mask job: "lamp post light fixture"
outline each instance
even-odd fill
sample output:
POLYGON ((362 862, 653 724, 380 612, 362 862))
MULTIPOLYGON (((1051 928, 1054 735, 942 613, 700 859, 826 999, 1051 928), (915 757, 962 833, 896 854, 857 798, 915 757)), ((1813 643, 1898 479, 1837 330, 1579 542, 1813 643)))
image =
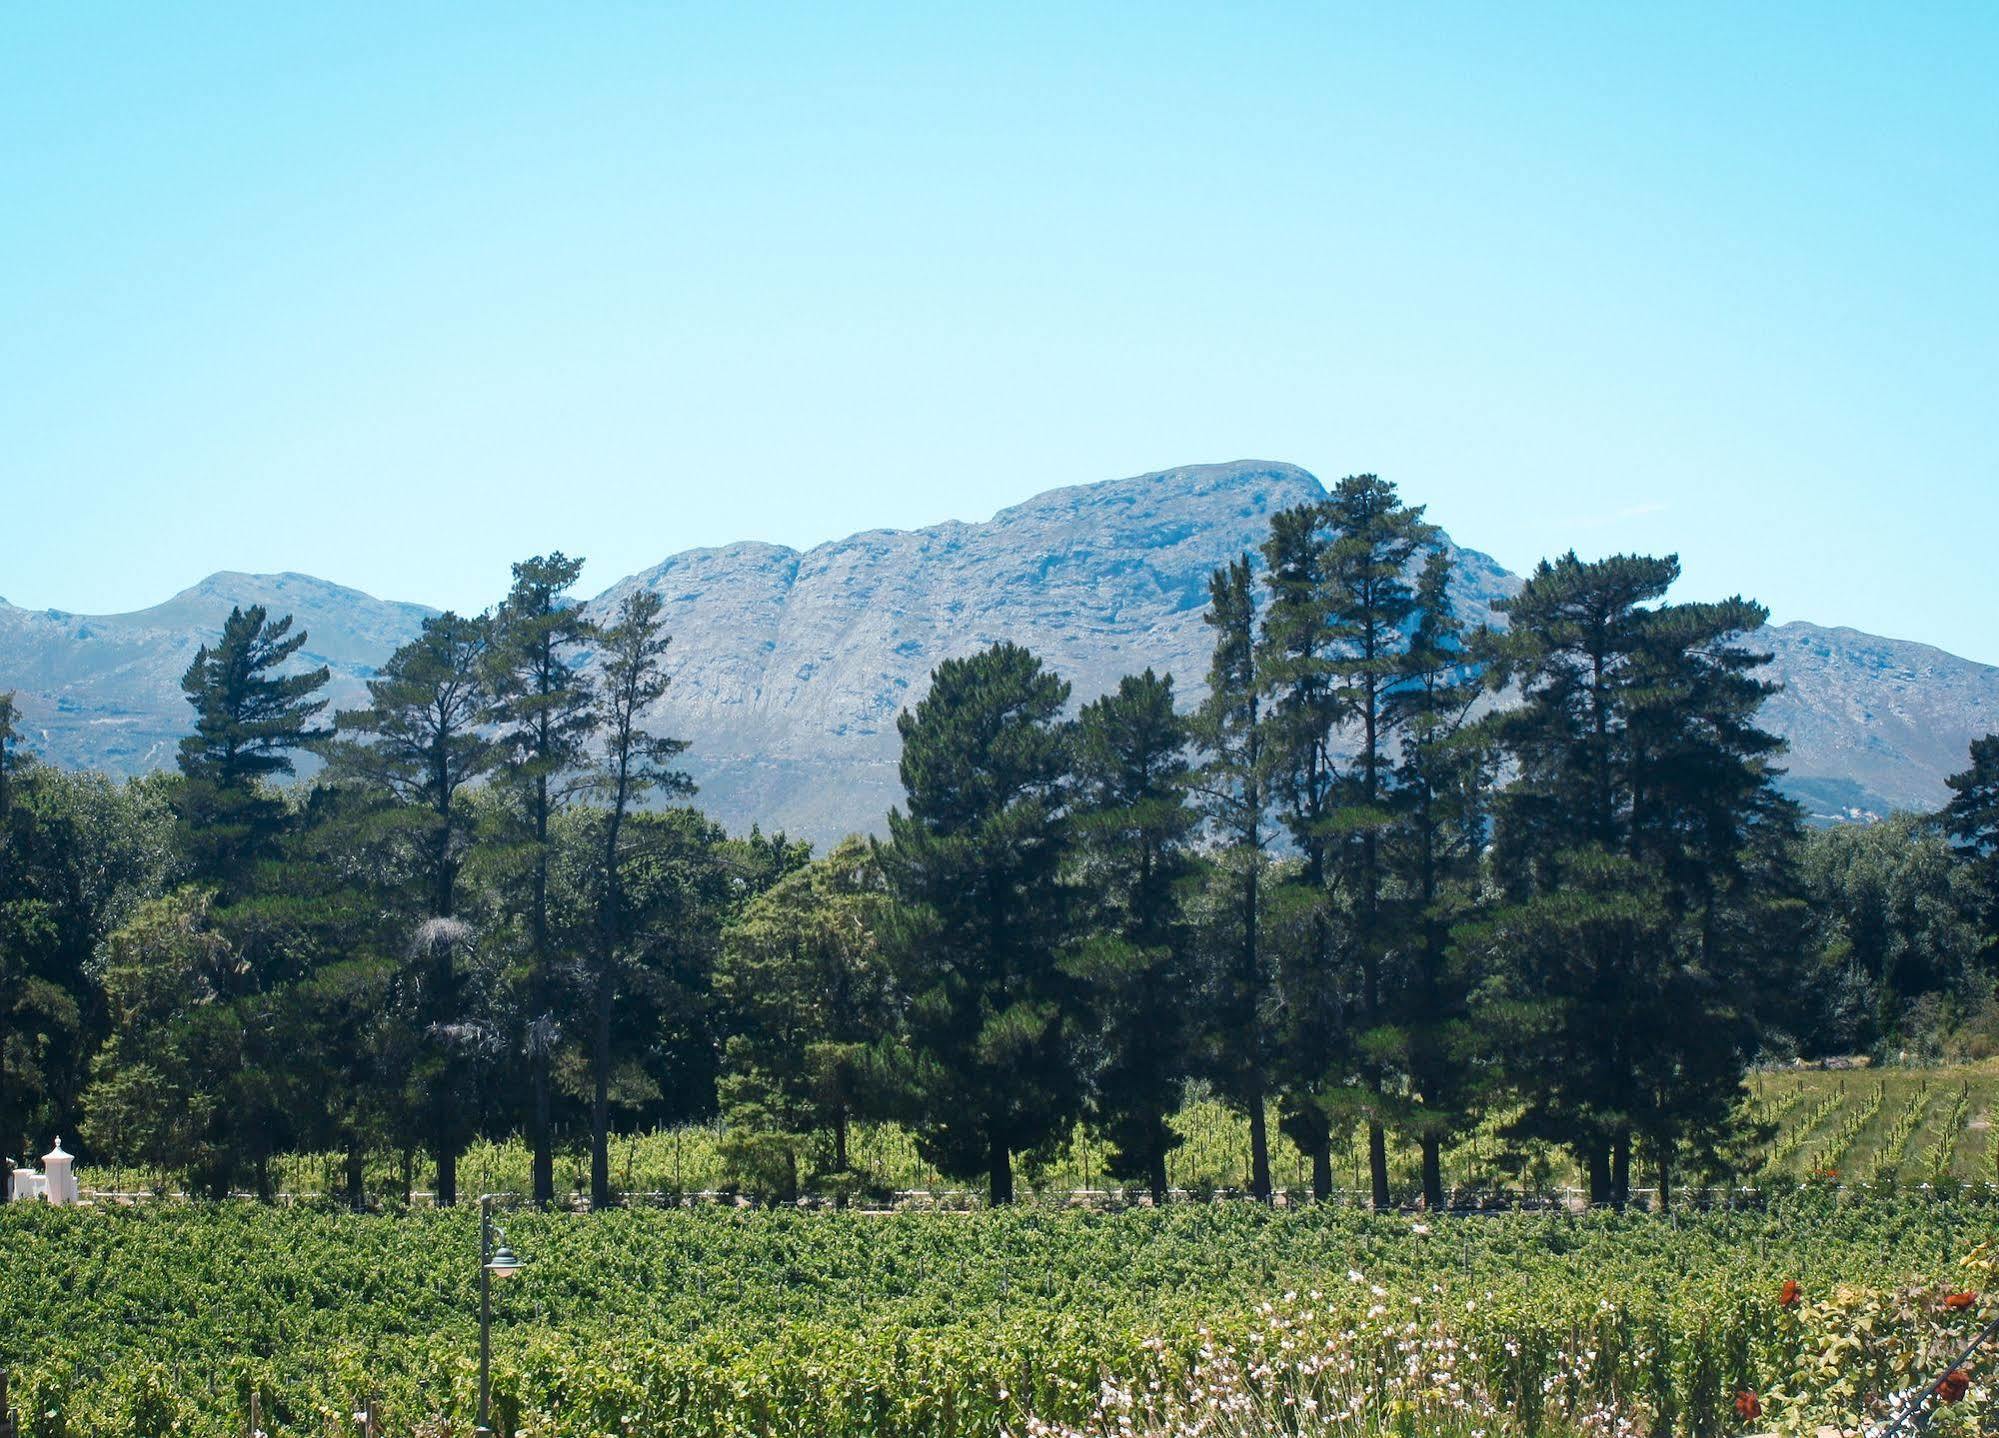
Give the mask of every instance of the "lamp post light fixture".
POLYGON ((492 1219, 492 1201, 502 1195, 486 1194, 480 1197, 480 1259, 479 1282, 480 1306, 480 1348, 477 1422, 474 1433, 481 1438, 491 1438, 490 1405, 491 1290, 492 1282, 513 1277, 521 1268, 521 1261, 507 1243, 505 1233, 492 1219))

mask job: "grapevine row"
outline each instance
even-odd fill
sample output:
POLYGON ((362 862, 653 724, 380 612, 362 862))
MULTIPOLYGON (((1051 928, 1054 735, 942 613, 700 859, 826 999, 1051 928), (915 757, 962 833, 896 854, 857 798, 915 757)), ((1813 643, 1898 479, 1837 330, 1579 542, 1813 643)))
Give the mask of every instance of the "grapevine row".
POLYGON ((1970 1088, 1968 1083, 1961 1083, 1936 1126, 1936 1131, 1924 1160, 1924 1169, 1928 1181, 1933 1184, 1939 1183, 1951 1174, 1959 1141, 1967 1120, 1970 1103, 1970 1088))
POLYGON ((1922 1121, 1930 1103, 1929 1080, 1925 1077, 1917 1085, 1914 1093, 1896 1116, 1874 1156, 1869 1176, 1876 1180, 1892 1180, 1899 1170, 1910 1142, 1922 1126, 1922 1121))
POLYGON ((1780 1134, 1772 1146, 1762 1168, 1764 1175, 1780 1171, 1801 1149, 1810 1136, 1846 1102, 1844 1090, 1834 1089, 1816 1101, 1800 1120, 1780 1134))
POLYGON ((1877 1082, 1870 1097, 1845 1117, 1835 1135, 1817 1151, 1814 1171, 1829 1177, 1837 1176, 1840 1166, 1861 1132, 1878 1114, 1885 1102, 1886 1082, 1877 1082))

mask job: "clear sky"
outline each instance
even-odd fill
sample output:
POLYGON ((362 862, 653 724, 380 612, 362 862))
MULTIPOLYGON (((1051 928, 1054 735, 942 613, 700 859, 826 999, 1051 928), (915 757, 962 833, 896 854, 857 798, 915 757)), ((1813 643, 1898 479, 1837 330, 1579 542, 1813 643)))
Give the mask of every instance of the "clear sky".
POLYGON ((587 591, 687 547, 755 537, 802 546, 864 528, 978 518, 1049 486, 1244 456, 1389 475, 1461 539, 1519 570, 1557 549, 1679 551, 1689 595, 1747 591, 1787 617, 1848 624, 1999 660, 1999 4, 999 5, 11 5, 0 23, 0 592, 18 604, 104 612, 152 604, 215 569, 305 570, 383 595, 477 610, 499 594, 510 560, 553 547, 588 556, 587 591))

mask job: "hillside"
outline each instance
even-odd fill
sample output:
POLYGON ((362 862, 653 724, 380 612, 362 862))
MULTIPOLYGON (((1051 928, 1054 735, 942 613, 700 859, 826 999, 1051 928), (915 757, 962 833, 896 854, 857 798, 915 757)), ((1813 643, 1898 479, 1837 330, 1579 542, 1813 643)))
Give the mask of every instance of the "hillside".
POLYGON ((188 729, 188 709, 178 683, 201 644, 215 637, 232 606, 264 605, 274 614, 291 614, 310 638, 298 657, 307 667, 328 666, 332 707, 351 706, 365 699, 364 681, 387 655, 417 631, 424 617, 437 612, 417 604, 388 602, 303 574, 251 575, 223 571, 148 609, 116 615, 80 615, 55 610, 29 611, 0 601, 0 690, 15 689, 31 747, 58 763, 131 775, 172 764, 177 741, 188 729))

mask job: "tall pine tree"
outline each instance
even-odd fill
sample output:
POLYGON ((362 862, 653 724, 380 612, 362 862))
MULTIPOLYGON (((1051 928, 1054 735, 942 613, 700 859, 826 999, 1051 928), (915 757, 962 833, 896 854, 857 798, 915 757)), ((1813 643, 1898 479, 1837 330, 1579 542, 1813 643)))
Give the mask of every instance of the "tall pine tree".
POLYGON ((898 947, 899 976, 909 996, 912 1099, 920 1149, 943 1171, 966 1178, 984 1171, 996 1205, 1013 1198, 1013 1155, 1065 1135, 1080 1113, 1084 1094, 1080 1062, 1085 988, 1062 961, 1072 934, 1072 898, 1063 876, 1069 849, 1068 734, 1059 719, 1070 688, 1024 648, 1004 643, 937 667, 928 696, 898 719, 907 810, 892 810, 883 862, 894 893, 914 920, 898 947))
POLYGON ((1189 725, 1174 709, 1173 681, 1147 670, 1081 709, 1075 737, 1076 817, 1079 886, 1087 898, 1089 935, 1081 946, 1095 990, 1103 1055, 1094 1086, 1091 1120, 1111 1140, 1110 1172, 1149 1184, 1156 1203, 1166 1200, 1168 1154, 1180 1142, 1169 1121, 1180 1105, 1191 1057, 1195 995, 1181 890, 1193 868, 1190 839, 1198 821, 1187 802, 1189 725))
POLYGON ((1302 860, 1286 883, 1304 929, 1304 942, 1289 947, 1281 975, 1283 1025, 1278 1049, 1284 1084, 1283 1124, 1287 1133, 1312 1162, 1315 1194, 1327 1198, 1331 1187, 1331 1119, 1326 1102, 1329 1077, 1337 1073, 1347 1037, 1347 1007, 1337 971, 1334 899, 1330 885, 1340 842, 1334 737, 1345 711, 1335 683, 1336 663, 1327 566, 1333 538, 1328 507, 1311 503, 1275 513, 1263 550, 1268 597, 1255 654, 1256 681, 1263 702, 1264 746, 1271 796, 1281 804, 1283 821, 1302 860))
POLYGON ((1519 684, 1523 703, 1494 722, 1517 774, 1497 801, 1496 871, 1509 901, 1474 941, 1491 971, 1491 1013, 1502 1015, 1519 1093, 1531 1102, 1519 1131, 1569 1145, 1588 1171, 1592 1200, 1622 1203, 1628 1197, 1634 1138, 1646 1141, 1666 1175, 1680 1146, 1713 1146, 1731 1123, 1759 1017, 1745 1004, 1754 970, 1774 958, 1759 948, 1764 908, 1783 901, 1781 868, 1760 860, 1796 826, 1795 810, 1775 794, 1770 760, 1779 744, 1754 723, 1769 686, 1753 676, 1765 659, 1736 642, 1763 621, 1760 607, 1738 599, 1711 605, 1659 604, 1678 574, 1678 561, 1626 555, 1586 564, 1572 554, 1540 566, 1506 608, 1511 625, 1493 677, 1519 684))
POLYGON ((507 797, 519 891, 514 907, 525 929, 523 1045, 528 1066, 533 1197, 540 1204, 553 1201, 553 1053, 560 1036, 558 965, 550 908, 550 871, 554 821, 575 795, 598 716, 583 663, 595 629, 566 595, 581 573, 582 562, 557 552, 513 565, 513 585, 498 611, 487 671, 500 747, 499 779, 507 797))
POLYGON ((400 647, 368 684, 369 706, 337 715, 337 737, 327 750, 330 776, 386 798, 414 861, 420 895, 411 909, 408 984, 418 1037, 409 1072, 410 1101, 436 1168, 436 1203, 446 1207, 456 1202, 457 1157, 473 1135, 474 1104, 464 965, 467 935, 458 919, 460 876, 474 834, 470 788, 495 762, 495 747, 483 724, 490 706, 486 665, 491 636, 489 621, 447 613, 424 620, 419 636, 400 647))
POLYGON ((1227 891, 1207 985, 1211 993, 1206 1067, 1226 1099, 1246 1115, 1250 1133, 1250 1186, 1253 1197, 1267 1202, 1272 1195, 1267 1119, 1273 1060, 1270 1026, 1275 1002, 1272 966, 1264 933, 1265 883, 1273 834, 1269 819, 1270 762, 1265 752, 1266 733, 1256 658, 1257 614, 1250 556, 1246 553, 1209 576, 1210 603, 1203 621, 1216 633, 1205 698, 1191 726, 1202 758, 1193 780, 1200 810, 1215 841, 1213 860, 1218 882, 1227 891))
POLYGON ((1343 880, 1348 891, 1350 966, 1357 976, 1356 1061, 1366 1114, 1372 1202, 1378 1210, 1390 1205, 1385 1130, 1399 1076, 1392 1068, 1396 1044, 1391 1007, 1395 927, 1385 905, 1384 837, 1392 824, 1393 756, 1407 712, 1393 702, 1396 689, 1405 681, 1406 628, 1417 606, 1408 576, 1417 555, 1431 544, 1436 530, 1422 520, 1422 507, 1402 505, 1394 486, 1372 474, 1340 480, 1326 504, 1327 522, 1334 535, 1325 563, 1337 690, 1354 750, 1339 793, 1343 880))
POLYGON ((283 822, 283 805, 263 788, 265 780, 295 773, 294 754, 329 736, 312 722, 328 702, 316 697, 329 680, 326 667, 286 674, 281 671, 307 641, 307 632, 291 633, 292 616, 271 620, 263 606, 233 607, 215 646, 203 645, 182 677, 181 687, 195 714, 194 732, 180 741, 177 763, 186 781, 177 799, 194 874, 232 894, 243 884, 246 869, 283 822))
POLYGON ((669 682, 663 663, 671 639, 659 627, 663 602, 656 591, 638 587, 622 597, 613 621, 598 632, 602 673, 597 689, 595 723, 605 740, 594 782, 594 794, 602 801, 599 912, 589 977, 593 1023, 591 1049, 592 1095, 592 1207, 602 1209, 611 1203, 609 1172, 609 1091, 612 1063, 612 1021, 628 924, 624 876, 629 859, 626 821, 634 806, 653 796, 685 796, 694 793, 693 781, 673 763, 688 747, 686 741, 654 735, 645 728, 648 711, 665 695, 669 682))
POLYGON ((1451 560, 1441 548, 1428 554, 1415 591, 1415 620, 1403 658, 1399 685, 1390 696, 1394 725, 1402 735, 1393 784, 1393 825, 1384 836, 1383 862, 1398 898, 1395 928, 1407 957, 1395 1004, 1394 1064, 1408 1081, 1397 1125, 1417 1141, 1425 1203, 1434 1210, 1444 1205, 1440 1150, 1448 1134, 1468 1126, 1483 1090, 1469 1015, 1471 973, 1451 951, 1450 932, 1475 911, 1490 800, 1490 748, 1468 721, 1483 688, 1471 644, 1449 596, 1451 560))

